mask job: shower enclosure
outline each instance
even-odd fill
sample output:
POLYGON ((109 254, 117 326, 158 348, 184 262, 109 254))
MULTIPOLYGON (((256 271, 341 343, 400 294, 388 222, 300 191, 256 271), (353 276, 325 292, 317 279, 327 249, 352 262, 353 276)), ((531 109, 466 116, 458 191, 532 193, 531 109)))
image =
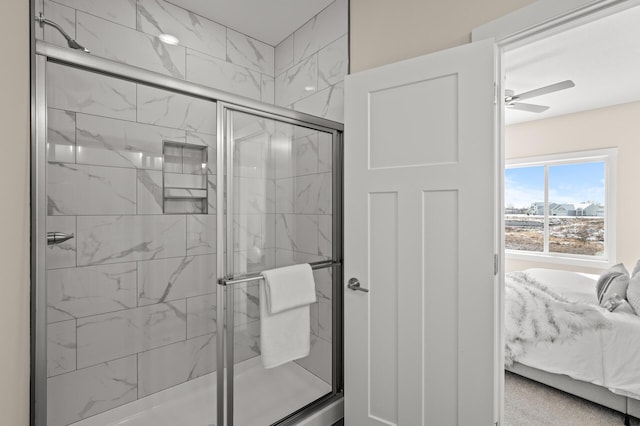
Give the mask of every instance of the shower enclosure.
POLYGON ((33 417, 36 425, 245 425, 296 424, 323 407, 337 407, 342 392, 341 207, 342 124, 261 103, 137 68, 38 42, 36 72, 36 139, 32 148, 33 191, 33 417), (311 354, 307 357, 273 369, 263 369, 260 360, 259 272, 296 263, 312 263, 318 302, 311 306, 311 354))

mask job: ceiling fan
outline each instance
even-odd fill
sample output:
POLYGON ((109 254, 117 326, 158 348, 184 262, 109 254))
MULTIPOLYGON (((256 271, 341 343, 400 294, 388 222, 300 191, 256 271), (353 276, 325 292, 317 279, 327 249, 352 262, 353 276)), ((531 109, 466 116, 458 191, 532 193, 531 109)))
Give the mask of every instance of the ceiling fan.
POLYGON ((505 92, 505 106, 508 108, 537 113, 541 113, 550 108, 545 106, 519 102, 521 100, 527 99, 574 87, 575 85, 572 80, 566 80, 561 82, 538 88, 533 90, 518 94, 514 94, 514 90, 506 89, 505 92))

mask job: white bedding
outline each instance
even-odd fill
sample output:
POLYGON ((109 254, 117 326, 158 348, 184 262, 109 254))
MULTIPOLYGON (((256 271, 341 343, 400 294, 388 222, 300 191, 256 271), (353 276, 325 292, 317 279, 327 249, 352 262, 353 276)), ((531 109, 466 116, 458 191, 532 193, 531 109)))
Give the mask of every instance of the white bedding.
MULTIPOLYGON (((554 373, 567 375, 573 378, 603 386, 616 393, 640 399, 640 316, 618 312, 610 312, 603 308, 598 307, 613 326, 605 329, 586 332, 572 341, 561 343, 542 343, 532 348, 517 361, 521 363, 539 369, 554 373)), ((542 269, 527 269, 526 272, 542 284, 572 301, 598 305, 595 286, 598 276, 565 271, 542 269)))

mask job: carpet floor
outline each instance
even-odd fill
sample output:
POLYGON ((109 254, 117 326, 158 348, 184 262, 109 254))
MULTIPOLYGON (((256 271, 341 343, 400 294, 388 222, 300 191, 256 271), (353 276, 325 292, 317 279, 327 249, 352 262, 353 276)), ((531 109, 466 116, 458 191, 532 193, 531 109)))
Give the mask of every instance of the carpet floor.
MULTIPOLYGON (((510 426, 607 426, 612 425, 624 426, 624 415, 618 412, 520 376, 506 371, 505 382, 505 425, 510 426)), ((631 426, 640 426, 640 420, 631 417, 631 426)))

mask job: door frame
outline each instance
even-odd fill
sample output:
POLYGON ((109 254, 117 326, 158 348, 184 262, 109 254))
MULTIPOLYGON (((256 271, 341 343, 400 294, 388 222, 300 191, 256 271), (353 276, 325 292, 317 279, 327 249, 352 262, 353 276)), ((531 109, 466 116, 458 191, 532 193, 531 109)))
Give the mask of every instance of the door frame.
POLYGON ((501 425, 504 421, 504 327, 504 300, 505 296, 504 281, 504 261, 505 257, 504 244, 504 197, 505 135, 504 113, 505 109, 502 84, 505 76, 503 56, 505 52, 576 27, 601 19, 605 17, 640 5, 640 0, 565 0, 561 2, 554 0, 539 0, 529 5, 473 29, 471 35, 472 42, 488 39, 492 39, 496 45, 498 54, 496 68, 500 74, 497 79, 496 100, 498 106, 495 123, 497 139, 496 144, 497 161, 495 175, 496 207, 495 227, 498 231, 495 237, 500 254, 497 260, 497 276, 496 307, 499 309, 495 312, 496 344, 494 366, 498 376, 495 381, 494 391, 497 395, 494 411, 501 425))

